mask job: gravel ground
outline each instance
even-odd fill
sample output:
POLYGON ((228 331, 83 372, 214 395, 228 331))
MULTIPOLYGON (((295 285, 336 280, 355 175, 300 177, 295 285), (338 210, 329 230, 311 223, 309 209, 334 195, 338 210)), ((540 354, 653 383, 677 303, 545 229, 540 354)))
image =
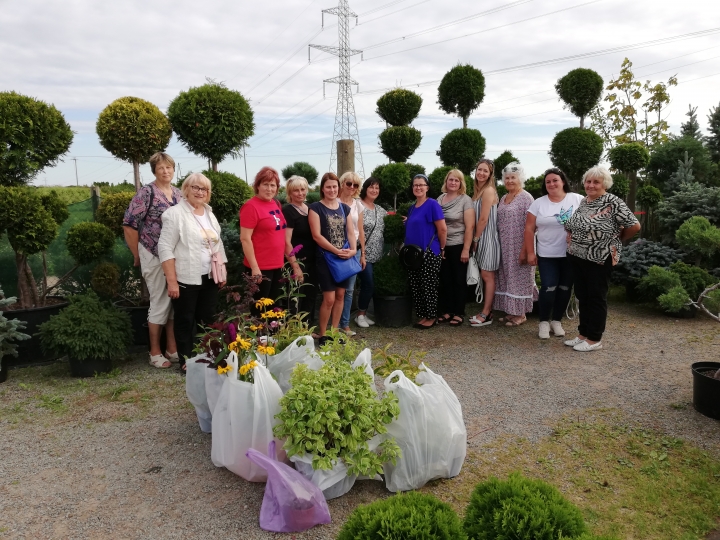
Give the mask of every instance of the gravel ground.
MULTIPOLYGON (((267 539, 271 538, 332 539, 355 506, 389 494, 380 482, 359 481, 348 495, 328 502, 334 523, 295 535, 278 535, 260 530, 257 522, 265 484, 250 484, 224 469, 216 469, 210 460, 211 438, 199 430, 193 409, 184 398, 184 381, 179 375, 150 368, 140 360, 122 367, 123 371, 150 371, 147 376, 171 382, 172 397, 155 401, 142 417, 127 418, 119 404, 101 403, 81 415, 62 420, 13 424, 0 419, 0 538, 218 538, 267 539)), ((425 361, 436 372, 444 376, 461 401, 468 432, 469 451, 482 452, 483 445, 505 435, 518 436, 536 440, 548 434, 561 415, 584 415, 589 408, 618 408, 638 422, 708 449, 720 457, 720 424, 693 411, 690 363, 705 360, 718 361, 720 336, 718 324, 707 319, 674 320, 634 306, 612 305, 604 350, 588 353, 575 353, 557 338, 542 342, 537 339, 537 320, 531 319, 522 327, 450 328, 443 326, 426 331, 371 328, 360 333, 373 347, 395 342, 392 350, 421 349, 428 351, 425 361)), ((9 381, 0 387, 0 405, 20 400, 21 391, 11 372, 9 381)))

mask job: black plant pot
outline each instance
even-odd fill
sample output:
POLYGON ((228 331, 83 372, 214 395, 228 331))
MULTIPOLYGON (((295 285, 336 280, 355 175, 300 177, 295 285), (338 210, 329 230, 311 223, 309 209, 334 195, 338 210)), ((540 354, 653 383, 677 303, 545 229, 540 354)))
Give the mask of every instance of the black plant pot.
POLYGON ((149 306, 128 306, 116 301, 115 306, 119 309, 128 313, 130 317, 133 334, 133 346, 146 346, 149 344, 148 329, 147 323, 149 306))
POLYGON ((70 369, 72 376, 84 378, 88 377, 92 377, 96 374, 107 373, 112 370, 112 360, 108 359, 87 359, 82 361, 71 358, 69 358, 70 369))
POLYGON ((2 383, 6 381, 8 376, 8 366, 3 358, 0 358, 0 383, 2 383))
POLYGON ((30 339, 17 342, 18 357, 5 357, 5 369, 9 366, 22 367, 47 363, 58 358, 62 355, 43 352, 40 343, 40 338, 37 334, 39 325, 49 320, 51 316, 59 314, 61 310, 67 306, 67 301, 47 306, 27 309, 9 310, 2 313, 9 320, 20 320, 27 323, 22 332, 31 336, 30 339))
POLYGON ((376 322, 382 326, 387 327, 399 328, 410 325, 412 320, 411 311, 411 301, 409 296, 374 296, 373 298, 375 313, 374 313, 376 322))
POLYGON ((693 405, 696 410, 704 415, 714 419, 720 420, 720 379, 716 379, 711 376, 720 368, 720 362, 698 362, 692 364, 693 386, 693 405))

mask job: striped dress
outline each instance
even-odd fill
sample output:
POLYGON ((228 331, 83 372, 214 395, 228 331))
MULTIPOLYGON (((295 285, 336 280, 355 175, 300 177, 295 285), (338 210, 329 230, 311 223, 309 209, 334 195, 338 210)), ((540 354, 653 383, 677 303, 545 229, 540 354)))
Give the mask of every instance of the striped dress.
MULTIPOLYGON (((497 271, 499 267, 501 255, 497 224, 497 204, 491 206, 487 225, 481 235, 480 235, 475 255, 479 268, 486 271, 497 271)), ((481 212, 482 199, 480 198, 474 202, 476 224, 480 216, 481 212)))

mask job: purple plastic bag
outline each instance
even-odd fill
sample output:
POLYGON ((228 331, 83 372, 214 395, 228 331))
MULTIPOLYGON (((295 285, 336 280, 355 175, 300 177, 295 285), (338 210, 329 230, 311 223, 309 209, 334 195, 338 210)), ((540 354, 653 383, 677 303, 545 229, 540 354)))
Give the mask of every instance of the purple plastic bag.
POLYGON ((260 452, 251 448, 246 453, 247 458, 266 470, 268 477, 259 519, 260 527, 265 530, 275 532, 301 532, 319 524, 326 524, 331 522, 329 509, 321 490, 295 470, 283 463, 275 460, 275 441, 271 441, 268 446, 268 457, 260 452))

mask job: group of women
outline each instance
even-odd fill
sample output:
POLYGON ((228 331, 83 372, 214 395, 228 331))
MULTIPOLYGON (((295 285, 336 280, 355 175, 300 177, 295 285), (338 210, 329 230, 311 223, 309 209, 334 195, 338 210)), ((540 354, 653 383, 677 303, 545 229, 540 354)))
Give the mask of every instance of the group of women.
MULTIPOLYGON (((609 276, 619 257, 623 242, 636 234, 641 226, 622 200, 607 192, 613 182, 608 170, 595 166, 582 177, 586 196, 572 192, 567 176, 555 167, 543 174, 542 197, 536 200, 523 188, 527 176, 519 163, 508 164, 501 173, 507 193, 498 198, 493 161, 481 158, 475 169, 472 199, 467 194, 465 176, 457 168, 447 172, 439 199, 428 198, 429 180, 423 173, 412 178, 413 202, 406 217, 405 244, 417 246, 422 253, 421 263, 409 270, 409 283, 418 319, 415 328, 428 329, 440 323, 458 327, 465 322, 466 276, 471 258, 478 264, 484 295, 481 311, 469 319, 470 326, 482 327, 493 323, 493 310, 505 313, 499 321, 510 327, 524 324, 535 300, 539 300, 539 338, 565 335, 561 322, 574 288, 579 304, 579 335, 564 342, 578 351, 599 350, 606 319, 609 276), (539 269, 541 285, 539 293, 535 284, 535 266, 539 269)), ((304 285, 299 305, 290 307, 307 313, 322 346, 327 340, 328 324, 354 335, 350 327, 351 304, 357 279, 361 284, 355 324, 363 329, 375 324, 366 314, 373 292, 373 265, 383 256, 385 209, 375 202, 382 186, 373 176, 364 181, 354 172, 324 174, 320 183, 321 201, 307 205, 308 181, 295 175, 286 183, 287 203, 283 207, 276 198, 281 184, 277 171, 266 166, 257 173, 253 185, 254 195, 239 211, 240 235, 247 278, 257 283, 257 297, 278 298, 285 261, 291 265, 293 278, 304 285), (336 281, 335 263, 355 259, 357 272, 336 281), (323 295, 317 322, 314 315, 318 292, 323 295)), ((217 264, 227 260, 218 222, 209 205, 212 189, 209 179, 198 172, 187 177, 179 191, 171 185, 175 162, 165 153, 157 153, 149 160, 156 180, 138 192, 127 209, 123 224, 127 241, 150 291, 150 364, 161 369, 186 360, 191 354, 197 324, 211 322, 224 277, 212 274, 217 264), (166 352, 160 350, 160 330, 166 327, 166 352)))

